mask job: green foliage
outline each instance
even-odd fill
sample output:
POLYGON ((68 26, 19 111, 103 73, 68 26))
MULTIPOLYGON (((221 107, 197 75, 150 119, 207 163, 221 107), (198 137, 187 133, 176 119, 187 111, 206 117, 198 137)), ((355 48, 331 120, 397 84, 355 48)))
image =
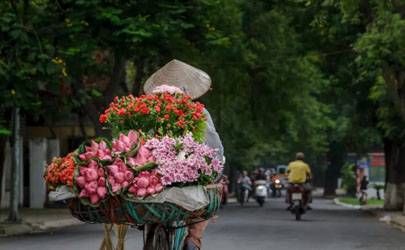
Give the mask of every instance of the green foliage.
MULTIPOLYGON (((297 151, 305 151, 311 165, 322 165, 333 143, 343 144, 346 151, 365 152, 381 145, 383 137, 404 139, 405 135, 405 107, 403 81, 405 59, 403 5, 401 1, 299 0, 275 1, 218 0, 176 1, 121 1, 77 0, 45 1, 4 1, 0 3, 0 80, 5 83, 0 86, 0 113, 5 121, 11 120, 7 115, 11 106, 17 105, 51 124, 73 113, 81 120, 88 117, 98 129, 99 114, 116 95, 139 94, 146 78, 158 68, 173 58, 180 59, 206 71, 212 77, 213 91, 202 98, 212 116, 224 144, 228 165, 239 169, 271 164, 287 163, 297 151)), ((10 127, 4 122, 1 127, 10 127)))
POLYGON ((346 164, 342 167, 341 171, 342 185, 346 190, 349 195, 354 196, 356 193, 356 183, 355 170, 356 166, 353 164, 346 164))

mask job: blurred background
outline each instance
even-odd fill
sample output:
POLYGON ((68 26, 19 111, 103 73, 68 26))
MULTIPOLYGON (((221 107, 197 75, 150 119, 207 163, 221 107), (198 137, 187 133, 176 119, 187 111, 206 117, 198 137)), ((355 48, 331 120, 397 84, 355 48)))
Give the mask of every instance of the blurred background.
POLYGON ((54 156, 63 155, 76 148, 83 139, 109 135, 99 124, 98 117, 116 95, 142 95, 142 84, 155 71, 173 58, 179 59, 207 72, 212 78, 212 90, 201 99, 211 114, 224 145, 227 160, 225 173, 230 177, 230 192, 235 190, 234 183, 241 170, 280 169, 293 159, 297 151, 303 151, 314 173, 314 185, 321 188, 323 195, 333 196, 342 188, 353 193, 355 167, 363 163, 373 187, 385 188, 385 208, 390 209, 403 209, 405 186, 405 5, 402 0, 256 0, 130 1, 108 0, 5 0, 0 3, 0 207, 9 207, 11 187, 17 187, 20 193, 18 202, 21 206, 39 208, 46 205, 45 185, 42 181, 43 168, 54 156))

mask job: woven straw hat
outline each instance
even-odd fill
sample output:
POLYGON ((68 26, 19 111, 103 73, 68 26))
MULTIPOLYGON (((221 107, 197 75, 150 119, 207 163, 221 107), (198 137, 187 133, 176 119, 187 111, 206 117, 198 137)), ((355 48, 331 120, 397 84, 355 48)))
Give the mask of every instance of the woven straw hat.
POLYGON ((198 98, 207 92, 210 88, 211 84, 211 80, 208 74, 203 71, 181 61, 174 59, 165 65, 150 76, 145 83, 143 88, 146 94, 152 93, 153 89, 158 86, 163 85, 169 85, 178 87, 194 99, 198 98))

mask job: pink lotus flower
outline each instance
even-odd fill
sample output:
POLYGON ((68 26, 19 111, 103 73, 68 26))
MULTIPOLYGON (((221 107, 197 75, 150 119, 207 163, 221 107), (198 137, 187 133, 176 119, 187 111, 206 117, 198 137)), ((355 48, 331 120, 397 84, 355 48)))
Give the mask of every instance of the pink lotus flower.
POLYGON ((98 177, 98 175, 97 170, 96 170, 92 168, 88 168, 86 172, 85 173, 85 178, 87 182, 93 181, 97 179, 98 177))
POLYGON ((105 178, 104 174, 105 174, 103 167, 93 160, 90 160, 87 166, 80 166, 78 175, 75 180, 76 187, 79 192, 79 197, 82 199, 87 199, 90 203, 94 205, 98 203, 102 200, 107 196, 107 191, 105 178))
POLYGON ((127 135, 126 135, 122 133, 119 135, 118 139, 114 139, 112 143, 112 150, 114 154, 128 153, 129 152, 135 148, 139 142, 139 136, 137 132, 133 130, 130 130, 127 135))
POLYGON ((90 196, 90 202, 93 204, 97 204, 100 200, 100 196, 96 193, 91 195, 90 196))
POLYGON ((106 187, 101 186, 97 188, 97 193, 99 197, 105 197, 107 193, 107 191, 106 187))
POLYGON ((117 158, 113 163, 112 165, 107 166, 108 175, 108 180, 110 187, 111 185, 111 190, 114 194, 118 194, 122 192, 123 190, 129 186, 129 185, 133 180, 134 176, 132 172, 121 159, 117 158))
POLYGON ((83 177, 85 176, 79 176, 76 178, 76 182, 79 187, 82 188, 85 186, 86 182, 85 178, 83 177))
POLYGON ((155 171, 150 172, 146 171, 144 171, 134 178, 134 179, 128 190, 129 194, 136 197, 142 198, 148 195, 152 195, 162 191, 163 190, 163 186, 162 185, 159 177, 155 171))
POLYGON ((128 163, 132 166, 141 166, 147 163, 155 161, 154 160, 154 158, 151 152, 148 148, 143 145, 139 148, 137 155, 134 157, 129 157, 128 159, 128 163))
POLYGON ((92 159, 109 160, 111 160, 111 152, 107 145, 105 141, 101 141, 100 143, 95 142, 97 141, 92 140, 90 146, 86 146, 85 148, 85 152, 79 155, 79 158, 84 161, 92 159))

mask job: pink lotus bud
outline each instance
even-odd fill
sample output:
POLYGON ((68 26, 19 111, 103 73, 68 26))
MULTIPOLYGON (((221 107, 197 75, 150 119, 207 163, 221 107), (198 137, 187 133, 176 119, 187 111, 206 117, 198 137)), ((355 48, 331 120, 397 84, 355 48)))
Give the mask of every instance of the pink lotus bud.
POLYGON ((80 168, 79 171, 80 175, 83 176, 84 176, 87 169, 88 168, 80 168))
POLYGON ((100 177, 98 180, 98 186, 104 186, 105 184, 105 178, 104 177, 100 177))
POLYGON ((99 177, 103 177, 105 173, 104 169, 102 168, 98 168, 97 172, 99 177))
POLYGON ((149 178, 150 174, 148 171, 144 171, 142 172, 137 176, 141 177, 144 177, 149 178))
POLYGON ((125 180, 130 181, 133 179, 133 173, 132 172, 127 170, 126 172, 125 170, 125 180))
POLYGON ((83 176, 79 176, 76 178, 76 182, 79 187, 82 188, 85 186, 86 182, 84 177, 83 176))
POLYGON ((124 181, 124 173, 120 172, 119 172, 114 175, 116 182, 121 183, 124 181))
POLYGON ((111 165, 107 167, 109 170, 113 175, 118 172, 118 166, 116 165, 111 165))
POLYGON ((129 131, 128 135, 129 141, 130 139, 131 144, 137 143, 138 139, 138 133, 136 131, 132 130, 130 131, 129 131))
POLYGON ((79 195, 80 198, 88 197, 88 195, 85 189, 82 189, 79 195))
POLYGON ((120 186, 119 184, 116 184, 112 185, 112 192, 115 193, 119 191, 121 187, 120 186))
POLYGON ((161 184, 157 184, 155 187, 155 189, 156 193, 161 192, 163 190, 163 186, 161 184))
POLYGON ((98 169, 98 167, 99 167, 97 162, 93 160, 92 159, 89 163, 88 168, 94 169, 98 169))
POLYGON ((98 145, 98 149, 101 150, 106 150, 107 149, 107 145, 105 141, 101 141, 98 145))
POLYGON ((148 178, 144 177, 139 177, 137 181, 137 186, 140 188, 147 188, 149 184, 149 182, 148 178))
POLYGON ((83 154, 80 154, 79 157, 81 160, 86 160, 86 156, 83 152, 83 154))
POLYGON ((122 187, 126 188, 127 186, 128 188, 129 182, 128 181, 124 181, 122 184, 122 187))
POLYGON ((106 152, 102 151, 98 151, 98 157, 102 160, 109 160, 107 159, 108 155, 106 152))
POLYGON ((108 178, 108 182, 112 185, 114 185, 116 182, 113 176, 109 176, 108 178))
POLYGON ((106 196, 107 192, 107 191, 106 187, 98 187, 97 190, 97 194, 100 198, 104 198, 106 196))
POLYGON ((151 194, 155 193, 155 188, 151 186, 150 185, 147 189, 147 194, 151 194))
POLYGON ((90 203, 92 204, 96 204, 100 201, 100 197, 95 193, 95 194, 90 195, 90 203))
POLYGON ((153 175, 151 175, 149 179, 149 180, 151 184, 151 185, 155 185, 159 183, 159 180, 157 176, 153 175))
POLYGON ((127 147, 129 144, 130 146, 130 141, 128 137, 126 135, 122 134, 120 136, 120 141, 127 147))
POLYGON ((125 150, 125 146, 123 142, 121 141, 117 141, 115 145, 116 147, 116 151, 120 152, 124 152, 125 150))
POLYGON ((134 186, 131 186, 128 190, 130 193, 135 194, 136 194, 137 190, 138 189, 134 186))
POLYGON ((85 185, 85 189, 88 194, 91 194, 96 193, 97 186, 97 182, 95 181, 91 181, 93 182, 88 183, 85 185))
POLYGON ((91 142, 90 150, 93 151, 97 151, 99 148, 99 144, 93 140, 91 142))
POLYGON ((136 195, 140 197, 142 197, 146 195, 146 189, 145 188, 141 188, 137 190, 136 195))
POLYGON ((143 165, 148 162, 152 160, 150 159, 151 155, 151 151, 144 146, 142 145, 139 149, 137 154, 134 159, 134 165, 141 166, 139 165, 143 165))
POLYGON ((94 169, 90 168, 89 167, 85 173, 85 177, 87 182, 88 182, 92 181, 97 180, 98 176, 97 171, 94 169))
POLYGON ((100 159, 103 160, 111 161, 112 159, 111 154, 110 156, 110 152, 103 152, 103 154, 101 154, 100 159))

